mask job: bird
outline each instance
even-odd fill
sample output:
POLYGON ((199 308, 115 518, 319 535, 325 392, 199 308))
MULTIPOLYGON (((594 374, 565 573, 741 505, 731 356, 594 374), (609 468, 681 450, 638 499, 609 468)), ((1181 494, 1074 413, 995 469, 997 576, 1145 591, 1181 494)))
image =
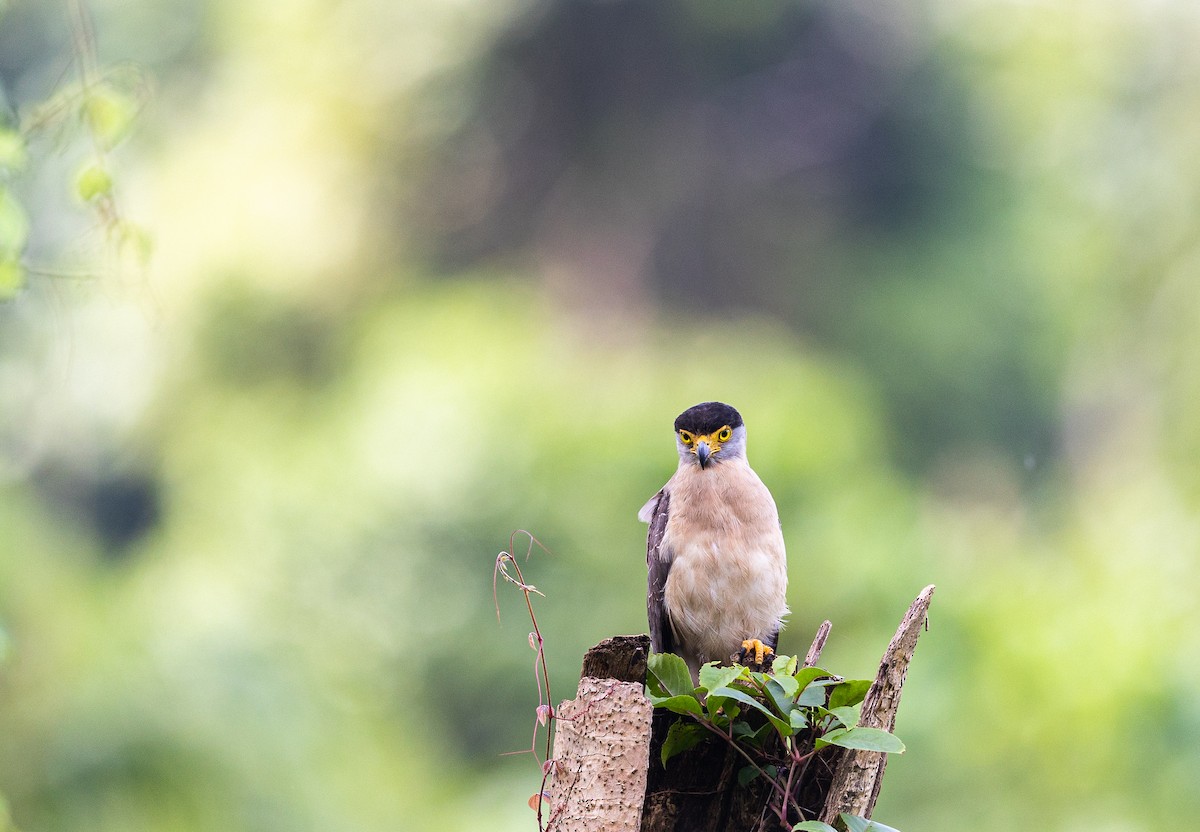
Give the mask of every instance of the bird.
POLYGON ((678 467, 666 483, 639 511, 639 519, 650 524, 647 539, 647 606, 652 652, 673 653, 683 658, 695 682, 704 663, 736 661, 757 668, 769 668, 788 607, 785 545, 775 500, 746 459, 746 428, 740 412, 726 403, 711 401, 689 407, 674 422, 678 467))

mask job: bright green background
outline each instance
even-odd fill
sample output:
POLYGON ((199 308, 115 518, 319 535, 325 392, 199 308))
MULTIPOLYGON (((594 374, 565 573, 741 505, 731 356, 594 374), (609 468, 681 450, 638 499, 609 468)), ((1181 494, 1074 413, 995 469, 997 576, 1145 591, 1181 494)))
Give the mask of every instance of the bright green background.
MULTIPOLYGON (((698 400, 726 399, 746 416, 751 461, 777 497, 789 549, 791 621, 780 648, 801 651, 824 617, 835 623, 825 663, 845 675, 868 675, 908 603, 927 582, 939 585, 898 719, 909 752, 891 761, 877 817, 906 831, 1189 829, 1200 808, 1200 272, 1200 14, 1192 1, 1075 3, 942 0, 818 4, 723 0, 652 4, 346 0, 113 0, 93 4, 103 65, 135 60, 157 79, 137 133, 114 157, 121 204, 156 237, 151 269, 81 281, 41 277, 0 310, 0 788, 21 830, 530 830, 539 770, 530 756, 500 756, 528 746, 537 698, 520 597, 506 588, 494 613, 491 564, 515 528, 531 530, 553 553, 528 560, 557 699, 570 696, 582 651, 605 636, 644 630, 644 531, 634 515, 671 472, 673 416, 698 400), (809 142, 824 152, 772 169, 772 147, 809 142)), ((65 6, 15 0, 0 21, 0 76, 14 108, 48 97, 70 62, 65 6)), ((65 196, 83 149, 42 140, 17 186, 33 221, 29 260, 73 264, 88 220, 65 196)))

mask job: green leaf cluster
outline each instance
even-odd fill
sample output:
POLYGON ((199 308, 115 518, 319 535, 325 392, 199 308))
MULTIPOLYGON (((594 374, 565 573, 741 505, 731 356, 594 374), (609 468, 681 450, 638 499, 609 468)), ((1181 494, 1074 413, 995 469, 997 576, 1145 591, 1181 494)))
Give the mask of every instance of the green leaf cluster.
MULTIPOLYGON (((781 783, 780 771, 830 746, 887 753, 904 753, 904 743, 891 732, 858 725, 859 707, 871 685, 870 680, 847 680, 819 667, 800 667, 796 657, 778 655, 771 670, 759 672, 738 664, 722 666, 714 662, 702 666, 695 685, 684 659, 672 654, 652 654, 648 660, 647 695, 654 706, 681 716, 669 729, 659 754, 662 764, 713 736, 740 746, 744 757, 751 762, 740 770, 737 778, 742 786, 763 775, 781 783)), ((886 832, 887 827, 845 814, 842 819, 850 832, 886 832)), ((811 819, 795 826, 794 830, 825 830, 833 827, 811 819)))
POLYGON ((848 748, 902 754, 905 744, 894 734, 875 728, 857 726, 858 708, 870 686, 870 680, 846 680, 818 667, 799 667, 795 657, 777 656, 773 670, 759 673, 741 665, 721 666, 712 662, 700 668, 698 685, 694 685, 687 667, 682 658, 672 654, 655 654, 650 657, 646 692, 653 705, 694 720, 673 725, 660 753, 664 765, 675 755, 694 746, 708 734, 728 736, 748 747, 762 750, 775 737, 786 745, 800 732, 810 728, 815 750, 832 745, 848 748))
MULTIPOLYGON (((66 84, 37 104, 24 109, 22 116, 12 124, 0 124, 0 302, 14 298, 26 284, 29 270, 23 261, 31 228, 30 211, 18 197, 12 182, 30 166, 30 144, 41 137, 60 149, 85 136, 91 151, 74 176, 73 192, 80 202, 91 207, 96 220, 118 255, 145 267, 151 255, 152 242, 147 231, 123 216, 115 197, 111 154, 130 134, 148 94, 148 81, 137 67, 128 65, 107 70, 95 77, 85 70, 77 81, 66 84)), ((88 57, 75 56, 84 65, 91 63, 88 57)), ((80 49, 91 49, 86 42, 80 49)))

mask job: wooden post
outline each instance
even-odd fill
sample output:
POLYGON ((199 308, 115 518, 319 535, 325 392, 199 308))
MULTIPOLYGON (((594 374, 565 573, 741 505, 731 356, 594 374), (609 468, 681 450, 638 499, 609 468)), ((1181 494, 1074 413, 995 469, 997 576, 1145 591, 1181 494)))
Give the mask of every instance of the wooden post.
MULTIPOLYGON (((548 779, 548 832, 753 832, 780 829, 779 818, 768 810, 772 786, 760 777, 741 787, 736 775, 744 762, 726 742, 707 742, 671 759, 665 769, 660 760, 661 747, 675 714, 653 712, 643 692, 649 643, 648 636, 618 636, 600 643, 585 656, 577 698, 558 707, 551 775, 548 779)), ((887 755, 832 747, 817 754, 793 792, 808 814, 834 824, 841 811, 869 818, 878 797, 887 755)), ((907 668, 926 619, 934 586, 926 587, 913 603, 889 645, 861 709, 859 725, 893 730, 907 668)), ((830 629, 828 620, 821 626, 805 658, 806 665, 816 666, 830 629)))

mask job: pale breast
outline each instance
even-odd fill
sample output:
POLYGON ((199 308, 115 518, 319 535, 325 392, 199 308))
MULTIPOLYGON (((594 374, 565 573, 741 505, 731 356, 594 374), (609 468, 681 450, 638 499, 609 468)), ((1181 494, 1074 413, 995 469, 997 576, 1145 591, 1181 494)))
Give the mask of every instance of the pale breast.
POLYGON ((664 600, 679 641, 703 661, 728 659, 746 638, 765 638, 777 631, 786 612, 787 577, 784 544, 773 499, 759 478, 743 461, 728 461, 717 471, 681 468, 668 484, 672 497, 664 544, 673 556, 664 600))

